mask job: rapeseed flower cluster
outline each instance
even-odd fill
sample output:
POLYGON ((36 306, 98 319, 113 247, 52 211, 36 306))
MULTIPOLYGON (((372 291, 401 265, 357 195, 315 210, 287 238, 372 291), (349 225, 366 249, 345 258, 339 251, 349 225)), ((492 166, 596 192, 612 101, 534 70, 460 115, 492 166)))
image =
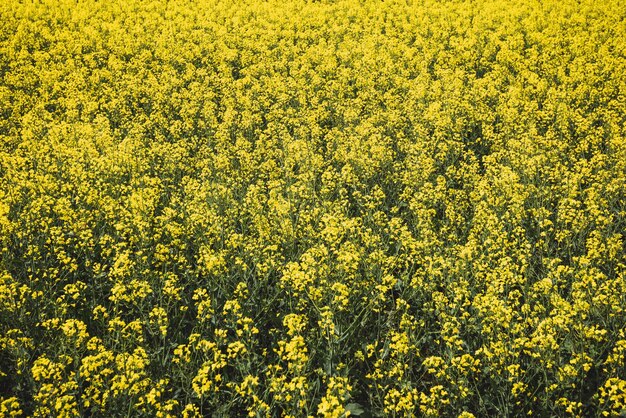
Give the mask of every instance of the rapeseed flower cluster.
POLYGON ((0 417, 60 417, 481 417, 496 416, 617 417, 626 415, 626 12, 622 0, 451 0, 193 1, 6 0, 0 3, 0 417))

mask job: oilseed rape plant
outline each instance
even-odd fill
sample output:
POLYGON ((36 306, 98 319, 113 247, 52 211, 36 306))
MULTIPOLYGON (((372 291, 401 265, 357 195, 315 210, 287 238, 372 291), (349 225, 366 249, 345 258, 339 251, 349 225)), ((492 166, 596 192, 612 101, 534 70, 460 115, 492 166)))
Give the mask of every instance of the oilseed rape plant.
POLYGON ((7 0, 0 2, 0 417, 293 417, 623 417, 626 413, 626 6, 623 0, 324 0, 318 1, 266 0, 7 0))

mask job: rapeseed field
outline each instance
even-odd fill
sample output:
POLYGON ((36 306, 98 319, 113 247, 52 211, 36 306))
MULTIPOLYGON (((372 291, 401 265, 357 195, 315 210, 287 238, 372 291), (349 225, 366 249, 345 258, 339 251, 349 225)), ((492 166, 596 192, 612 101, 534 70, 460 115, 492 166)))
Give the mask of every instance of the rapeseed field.
POLYGON ((7 0, 0 2, 0 417, 478 417, 625 417, 626 410, 626 3, 622 0, 321 0, 7 0))

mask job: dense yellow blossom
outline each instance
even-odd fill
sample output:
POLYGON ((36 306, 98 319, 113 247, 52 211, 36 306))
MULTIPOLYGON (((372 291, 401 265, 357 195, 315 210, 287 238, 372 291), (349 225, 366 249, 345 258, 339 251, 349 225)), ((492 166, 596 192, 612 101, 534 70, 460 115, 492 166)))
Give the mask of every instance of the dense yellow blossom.
POLYGON ((0 2, 0 416, 85 417, 489 417, 494 416, 617 417, 626 415, 626 8, 622 0, 326 0, 316 1, 152 0, 7 0, 0 2))

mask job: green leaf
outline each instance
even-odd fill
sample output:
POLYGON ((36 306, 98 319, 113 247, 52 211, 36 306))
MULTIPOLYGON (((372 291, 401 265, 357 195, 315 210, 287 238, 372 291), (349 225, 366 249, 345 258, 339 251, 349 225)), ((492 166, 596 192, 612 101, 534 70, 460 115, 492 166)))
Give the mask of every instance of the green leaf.
POLYGON ((360 404, 356 403, 350 403, 346 405, 346 410, 350 412, 350 416, 359 416, 365 412, 363 408, 360 404))

